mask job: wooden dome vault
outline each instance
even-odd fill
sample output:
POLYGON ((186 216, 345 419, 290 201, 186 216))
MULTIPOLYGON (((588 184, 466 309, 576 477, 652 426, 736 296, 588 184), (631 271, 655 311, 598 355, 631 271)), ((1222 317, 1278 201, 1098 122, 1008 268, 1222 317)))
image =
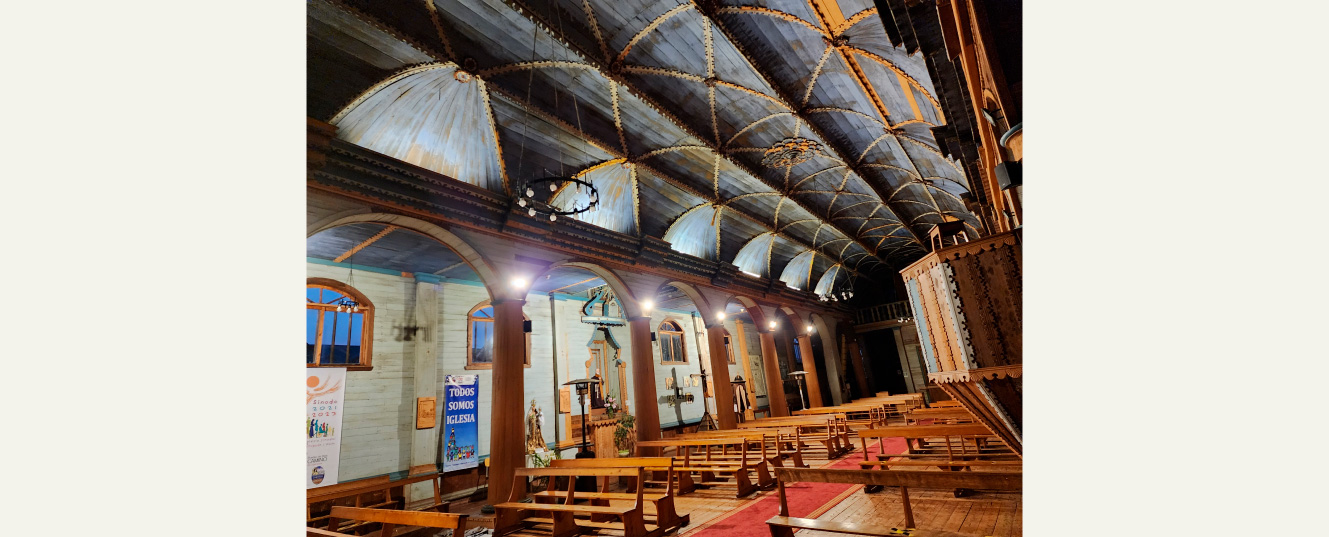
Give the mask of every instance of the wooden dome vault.
MULTIPOLYGON (((684 2, 673 0, 465 0, 429 3, 313 0, 308 7, 308 116, 337 125, 341 139, 501 194, 527 180, 546 175, 574 175, 594 183, 601 193, 600 208, 575 218, 614 232, 664 238, 675 250, 806 289, 877 270, 903 267, 928 251, 927 232, 938 222, 958 218, 975 238, 987 234, 979 219, 964 209, 969 180, 955 161, 940 152, 930 129, 945 121, 923 58, 892 45, 871 0, 772 0, 759 7, 735 0, 684 2), (767 153, 781 143, 796 150, 773 167, 767 153)), ((555 207, 577 202, 575 190, 537 195, 555 207)))

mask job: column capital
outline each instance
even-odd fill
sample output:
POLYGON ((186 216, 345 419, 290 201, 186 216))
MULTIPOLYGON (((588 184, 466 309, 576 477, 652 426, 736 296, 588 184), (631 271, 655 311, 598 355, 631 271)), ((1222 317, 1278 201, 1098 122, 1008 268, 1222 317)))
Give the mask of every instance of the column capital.
POLYGON ((636 316, 632 317, 627 317, 628 322, 651 321, 653 317, 649 316, 636 316))
POLYGON ((498 297, 491 300, 491 305, 498 305, 507 303, 514 302, 520 303, 524 305, 526 301, 525 298, 502 297, 498 297))

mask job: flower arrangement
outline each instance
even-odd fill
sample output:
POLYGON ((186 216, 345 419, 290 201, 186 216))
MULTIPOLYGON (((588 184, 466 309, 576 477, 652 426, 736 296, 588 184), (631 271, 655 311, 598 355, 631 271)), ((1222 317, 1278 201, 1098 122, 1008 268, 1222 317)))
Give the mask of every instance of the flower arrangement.
POLYGON ((635 424, 635 419, 633 415, 627 413, 623 413, 614 432, 614 440, 616 447, 621 451, 631 451, 633 440, 633 428, 635 424))
POLYGON ((619 401, 612 396, 606 396, 604 399, 604 407, 608 417, 612 417, 623 410, 619 401))

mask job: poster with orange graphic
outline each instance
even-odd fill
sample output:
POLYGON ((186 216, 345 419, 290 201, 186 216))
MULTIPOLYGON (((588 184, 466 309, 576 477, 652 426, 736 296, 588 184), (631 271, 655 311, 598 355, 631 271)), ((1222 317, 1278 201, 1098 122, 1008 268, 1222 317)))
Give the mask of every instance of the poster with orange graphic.
POLYGON ((346 368, 311 368, 306 370, 307 416, 306 428, 307 436, 307 464, 306 481, 307 489, 336 484, 338 480, 338 472, 341 432, 346 375, 346 368))

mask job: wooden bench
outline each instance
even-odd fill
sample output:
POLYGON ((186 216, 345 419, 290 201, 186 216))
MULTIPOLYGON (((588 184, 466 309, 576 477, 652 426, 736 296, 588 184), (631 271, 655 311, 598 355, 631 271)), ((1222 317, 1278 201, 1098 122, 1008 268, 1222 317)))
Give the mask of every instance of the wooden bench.
POLYGON ((331 517, 329 521, 329 533, 335 535, 341 520, 355 521, 359 525, 374 523, 382 524, 379 537, 391 537, 397 527, 420 527, 452 529, 455 536, 464 536, 467 515, 420 511, 410 511, 334 506, 331 511, 331 517))
POLYGON ((974 416, 967 410, 962 407, 955 407, 951 408, 925 408, 915 409, 908 412, 905 417, 907 423, 916 422, 926 419, 951 422, 971 422, 975 421, 974 416))
MULTIPOLYGON (((558 468, 641 468, 649 472, 661 473, 668 484, 664 493, 643 493, 642 498, 654 506, 655 513, 645 512, 646 522, 652 522, 666 531, 687 526, 690 522, 690 514, 679 515, 674 501, 673 476, 675 472, 672 457, 618 457, 614 458, 573 459, 559 459, 551 461, 551 467, 558 468)), ((610 492, 608 478, 601 481, 600 493, 577 492, 577 498, 590 500, 591 505, 608 505, 610 500, 632 500, 636 498, 635 490, 643 486, 643 483, 631 483, 631 492, 610 492)), ((538 502, 551 502, 560 497, 560 492, 549 490, 531 495, 538 502)))
POLYGON ((511 493, 507 502, 495 504, 495 534, 501 536, 541 524, 551 525, 553 537, 572 537, 581 533, 579 526, 621 530, 625 537, 657 537, 664 532, 659 526, 645 524, 643 486, 637 486, 631 500, 632 506, 580 505, 574 504, 582 495, 576 491, 574 478, 581 476, 633 478, 638 485, 645 482, 645 470, 641 467, 625 468, 549 467, 545 468, 517 468, 511 493), (566 489, 553 498, 557 503, 521 503, 528 477, 568 477, 566 489), (577 514, 593 516, 591 521, 576 519, 577 514), (547 513, 549 518, 532 517, 532 513, 547 513), (600 521, 603 519, 619 519, 617 523, 600 521))
MULTIPOLYGON (((794 427, 784 429, 743 429, 711 431, 704 431, 680 434, 674 437, 681 439, 706 438, 744 438, 754 443, 759 441, 761 459, 766 460, 773 467, 784 467, 783 459, 788 458, 794 467, 808 467, 803 460, 801 451, 793 440, 798 435, 794 427), (783 447, 792 444, 792 448, 787 449, 783 447), (788 441, 783 438, 787 436, 792 438, 788 441)), ((735 457, 738 455, 722 455, 722 457, 735 457)))
MULTIPOLYGON (((944 438, 947 446, 947 455, 952 454, 951 445, 951 437, 961 437, 960 446, 967 455, 967 443, 963 442, 964 437, 995 437, 985 426, 975 424, 964 424, 960 425, 936 425, 894 426, 859 430, 858 434, 865 457, 867 453, 867 440, 874 438, 878 439, 879 454, 884 455, 882 439, 896 437, 906 439, 906 453, 913 453, 924 450, 924 445, 921 441, 928 438, 944 438), (916 449, 913 441, 920 441, 916 449)), ((982 452, 976 448, 975 453, 982 452)))
POLYGON ((820 449, 825 449, 827 459, 832 458, 850 450, 849 446, 848 431, 843 414, 832 414, 823 416, 801 416, 769 418, 736 424, 739 429, 773 429, 794 427, 799 430, 797 441, 801 442, 803 439, 814 440, 821 443, 820 449))
MULTIPOLYGON (((742 438, 694 438, 690 439, 667 439, 637 442, 638 449, 645 447, 672 448, 674 452, 674 467, 680 479, 680 495, 685 486, 735 486, 737 497, 741 498, 753 493, 757 490, 750 477, 750 473, 756 473, 759 479, 774 487, 774 478, 769 474, 765 460, 750 465, 747 448, 749 440, 742 438), (740 458, 736 461, 716 459, 712 457, 714 448, 719 447, 723 449, 729 446, 738 446, 740 458), (716 477, 726 474, 733 481, 721 481, 716 477), (693 483, 691 477, 694 472, 699 474, 700 480, 693 483), (692 448, 700 448, 700 452, 694 454, 692 448)), ((651 481, 647 483, 658 484, 658 482, 651 481)))
POLYGON ((969 537, 959 533, 914 529, 915 524, 908 496, 908 488, 985 490, 996 491, 1022 491, 1022 474, 1002 472, 979 472, 879 471, 777 468, 776 472, 779 501, 778 515, 766 521, 773 537, 793 537, 795 530, 803 529, 860 535, 883 536, 909 535, 919 537, 969 537), (896 487, 900 488, 905 519, 905 528, 891 528, 868 524, 827 521, 790 516, 785 489, 786 482, 814 482, 859 484, 896 487))
MULTIPOLYGON (((335 506, 403 510, 407 508, 405 497, 406 486, 429 481, 433 484, 433 500, 421 510, 426 511, 447 512, 451 502, 441 500, 441 477, 431 464, 411 468, 409 477, 393 481, 387 476, 382 476, 321 487, 307 490, 307 527, 327 527, 331 509, 335 506)), ((356 530, 367 523, 361 522, 348 526, 343 530, 356 530)))
POLYGON ((873 427, 879 425, 887 425, 888 412, 886 403, 855 403, 828 407, 817 407, 795 411, 793 414, 799 416, 811 416, 829 414, 845 414, 847 425, 873 427))

